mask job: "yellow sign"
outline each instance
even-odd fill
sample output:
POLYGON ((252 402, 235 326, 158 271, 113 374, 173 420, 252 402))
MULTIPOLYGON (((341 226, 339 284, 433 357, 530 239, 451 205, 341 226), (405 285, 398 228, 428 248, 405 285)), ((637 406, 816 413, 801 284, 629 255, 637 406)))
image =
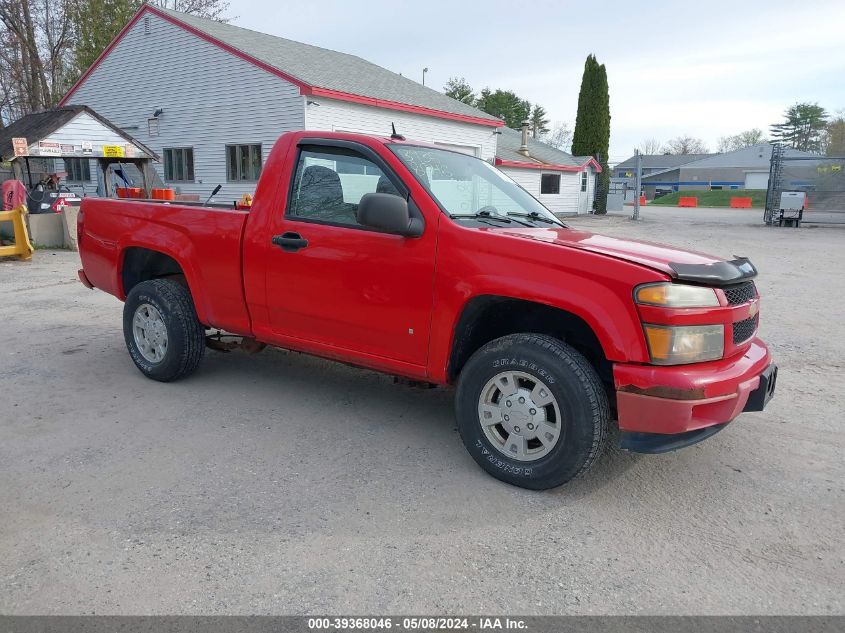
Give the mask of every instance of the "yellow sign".
POLYGON ((838 172, 842 171, 842 165, 834 164, 836 165, 831 165, 831 171, 834 172, 838 172))
POLYGON ((122 146, 113 146, 103 145, 103 156, 113 158, 121 158, 125 157, 125 148, 122 146))

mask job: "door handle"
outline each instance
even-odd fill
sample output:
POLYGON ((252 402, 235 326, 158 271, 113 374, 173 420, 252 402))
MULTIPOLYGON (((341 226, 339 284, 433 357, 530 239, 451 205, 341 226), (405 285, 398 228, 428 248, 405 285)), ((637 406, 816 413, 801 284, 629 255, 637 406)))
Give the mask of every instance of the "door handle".
POLYGON ((308 241, 299 234, 295 232, 286 232, 280 235, 277 235, 272 238, 272 243, 287 252, 295 252, 308 246, 308 241))

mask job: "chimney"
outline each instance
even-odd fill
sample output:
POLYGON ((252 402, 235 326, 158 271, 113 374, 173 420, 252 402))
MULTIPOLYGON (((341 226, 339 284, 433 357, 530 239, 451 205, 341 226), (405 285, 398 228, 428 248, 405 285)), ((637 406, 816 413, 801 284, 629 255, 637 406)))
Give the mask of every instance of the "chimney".
POLYGON ((519 153, 527 157, 529 156, 528 143, 529 125, 529 121, 523 121, 521 129, 522 136, 521 141, 521 145, 519 149, 519 153))

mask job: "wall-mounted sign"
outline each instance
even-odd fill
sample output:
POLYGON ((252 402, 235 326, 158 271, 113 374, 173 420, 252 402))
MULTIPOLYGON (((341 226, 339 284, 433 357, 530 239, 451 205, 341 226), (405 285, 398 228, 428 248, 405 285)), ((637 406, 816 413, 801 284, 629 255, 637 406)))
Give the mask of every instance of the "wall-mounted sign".
POLYGON ((103 156, 109 158, 121 158, 125 157, 125 148, 122 146, 115 146, 103 145, 103 156))
POLYGON ((61 147, 61 152, 63 155, 67 154, 71 154, 75 153, 75 147, 71 144, 61 144, 60 149, 61 147))
POLYGON ((88 141, 83 141, 81 145, 83 154, 93 154, 93 146, 92 142, 88 141))
POLYGON ((55 142, 43 141, 39 141, 38 145, 38 149, 39 155, 44 156, 61 156, 61 147, 59 143, 55 142))
POLYGON ((16 157, 21 156, 29 156, 28 144, 26 138, 20 137, 15 137, 12 139, 14 151, 14 154, 16 157))

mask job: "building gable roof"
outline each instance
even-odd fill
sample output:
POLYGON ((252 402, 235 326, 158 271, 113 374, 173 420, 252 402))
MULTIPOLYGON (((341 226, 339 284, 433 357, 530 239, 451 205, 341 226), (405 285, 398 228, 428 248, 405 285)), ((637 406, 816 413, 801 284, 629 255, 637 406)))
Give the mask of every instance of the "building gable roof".
POLYGON ((8 160, 14 157, 14 152, 12 139, 19 137, 26 138, 29 144, 37 143, 41 139, 46 138, 70 122, 80 114, 86 113, 95 119, 101 124, 145 152, 149 157, 157 160, 158 156, 153 151, 101 116, 86 106, 76 105, 58 107, 26 115, 15 121, 5 128, 0 129, 0 160, 8 160))
MULTIPOLYGON (((641 165, 643 169, 659 169, 663 170, 676 168, 684 164, 693 162, 705 158, 717 155, 715 154, 706 153, 704 154, 686 154, 682 155, 672 154, 641 155, 641 165)), ((613 169, 632 169, 636 167, 636 155, 616 165, 613 169)))
MULTIPOLYGON (((644 180, 652 177, 664 175, 668 172, 683 169, 726 169, 765 170, 769 169, 772 155, 772 145, 768 143, 763 143, 720 154, 712 154, 698 160, 685 163, 676 167, 655 172, 643 176, 644 180)), ((795 158, 802 157, 811 158, 818 155, 787 147, 784 154, 786 158, 795 158)))
POLYGON ((298 86, 301 94, 319 96, 391 109, 409 111, 425 115, 496 127, 504 125, 500 119, 359 57, 167 9, 144 5, 98 59, 62 99, 62 104, 67 103, 73 94, 129 29, 146 13, 154 14, 249 62, 298 86))
POLYGON ((502 166, 552 170, 557 171, 581 171, 591 162, 599 173, 602 169, 592 157, 574 157, 568 153, 553 147, 528 135, 528 157, 519 152, 522 142, 522 132, 504 126, 497 142, 496 159, 496 164, 502 166))

